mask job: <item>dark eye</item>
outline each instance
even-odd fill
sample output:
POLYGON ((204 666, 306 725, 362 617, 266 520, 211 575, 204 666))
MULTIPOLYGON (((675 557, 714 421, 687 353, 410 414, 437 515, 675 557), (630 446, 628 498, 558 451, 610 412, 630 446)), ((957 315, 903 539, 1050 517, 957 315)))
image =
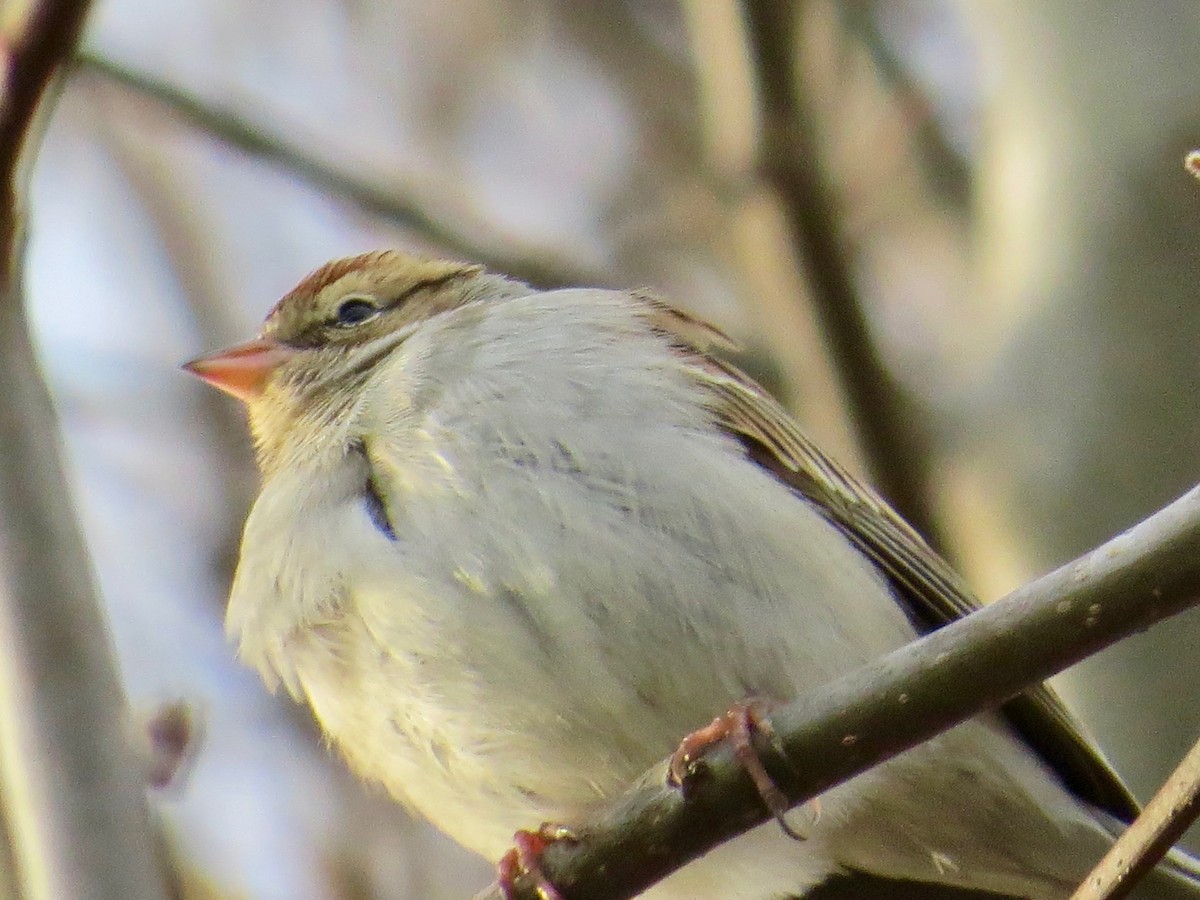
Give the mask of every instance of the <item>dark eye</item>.
POLYGON ((380 310, 372 300, 361 297, 352 297, 342 301, 335 312, 335 323, 341 327, 352 327, 374 317, 380 310))

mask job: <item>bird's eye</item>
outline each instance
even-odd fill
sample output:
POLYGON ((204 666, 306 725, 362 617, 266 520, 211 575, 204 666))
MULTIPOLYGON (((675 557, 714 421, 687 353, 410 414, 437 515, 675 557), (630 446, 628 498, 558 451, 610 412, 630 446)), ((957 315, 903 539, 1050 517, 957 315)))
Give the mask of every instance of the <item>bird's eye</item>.
POLYGON ((335 315, 335 323, 341 327, 352 327, 376 316, 380 310, 372 300, 362 297, 352 297, 342 301, 337 308, 335 315))

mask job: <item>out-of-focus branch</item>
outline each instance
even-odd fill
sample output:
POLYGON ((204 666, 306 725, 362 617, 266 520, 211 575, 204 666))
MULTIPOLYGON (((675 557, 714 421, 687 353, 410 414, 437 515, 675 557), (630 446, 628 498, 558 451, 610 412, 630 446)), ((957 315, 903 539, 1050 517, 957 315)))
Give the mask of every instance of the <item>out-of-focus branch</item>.
MULTIPOLYGON (((981 610, 844 677, 772 715, 772 722, 787 759, 801 761, 792 766, 767 758, 768 770, 794 806, 1006 699, 1087 656, 1166 617, 1200 602, 1200 487, 1138 525, 1090 553, 981 610)), ((666 760, 649 770, 630 791, 585 823, 570 823, 580 840, 553 844, 542 857, 544 872, 569 900, 615 900, 632 896, 721 843, 769 818, 748 775, 724 748, 708 756, 704 779, 686 799, 665 784, 666 760)), ((517 900, 535 900, 535 888, 521 881, 517 900)), ((478 900, 498 900, 500 893, 493 888, 478 900)))
POLYGON ((909 121, 918 149, 915 157, 925 183, 934 190, 938 197, 960 209, 965 209, 970 199, 970 174, 967 161, 961 153, 951 146, 933 113, 925 93, 913 77, 906 63, 898 56, 879 26, 880 0, 865 1, 837 2, 836 8, 846 32, 857 39, 869 53, 880 77, 901 107, 909 113, 909 121))
POLYGON ((270 162, 330 195, 351 202, 363 210, 409 230, 450 253, 547 289, 567 285, 603 285, 608 280, 603 274, 556 255, 553 251, 535 246, 506 250, 498 246, 509 241, 475 239, 462 229, 463 211, 441 213, 414 197, 390 191, 338 168, 270 133, 261 123, 249 121, 233 111, 215 107, 171 84, 90 53, 81 53, 76 60, 80 70, 95 73, 163 106, 194 127, 250 155, 270 162))
MULTIPOLYGON (((17 167, 39 104, 58 68, 73 50, 89 6, 88 0, 45 0, 41 3, 11 4, 0 18, 0 62, 3 72, 3 83, 0 87, 0 173, 7 199, 13 199, 17 167)), ((14 224, 11 203, 4 211, 4 224, 8 226, 5 238, 12 232, 14 224)), ((11 258, 2 261, 6 273, 11 267, 11 258)), ((13 242, 6 240, 3 246, 8 249, 13 242)))
POLYGON ((1072 900, 1118 900, 1128 896, 1142 877, 1146 875, 1182 836, 1200 814, 1200 741, 1198 741, 1136 820, 1121 836, 1072 897, 1072 900))
POLYGON ((870 471, 871 480, 917 529, 937 543, 937 528, 930 506, 925 451, 914 423, 914 410, 877 356, 853 275, 853 260, 839 226, 837 192, 825 177, 812 118, 801 96, 796 61, 801 34, 799 24, 807 5, 790 0, 745 0, 743 7, 753 52, 762 106, 762 140, 760 170, 781 199, 789 219, 796 250, 813 289, 814 301, 850 404, 852 414, 870 471))
MULTIPOLYGON (((680 6, 691 44, 697 109, 695 119, 699 127, 705 180, 713 194, 727 206, 717 244, 718 256, 729 263, 738 284, 739 301, 752 315, 765 351, 778 364, 785 389, 777 392, 800 415, 819 442, 854 471, 867 472, 847 398, 794 251, 791 230, 778 194, 762 182, 756 171, 760 125, 753 67, 740 0, 686 0, 680 6)), ((740 359, 742 367, 757 368, 753 359, 740 359)))
POLYGON ((165 896, 165 885, 136 758, 129 741, 130 726, 104 614, 90 579, 90 567, 69 499, 59 457, 57 423, 30 344, 20 288, 23 241, 23 181, 19 172, 32 155, 33 123, 55 74, 74 50, 89 4, 83 0, 41 0, 9 14, 2 22, 4 82, 0 92, 0 448, 0 717, 0 803, 11 848, 11 895, 32 898, 152 898, 165 896))

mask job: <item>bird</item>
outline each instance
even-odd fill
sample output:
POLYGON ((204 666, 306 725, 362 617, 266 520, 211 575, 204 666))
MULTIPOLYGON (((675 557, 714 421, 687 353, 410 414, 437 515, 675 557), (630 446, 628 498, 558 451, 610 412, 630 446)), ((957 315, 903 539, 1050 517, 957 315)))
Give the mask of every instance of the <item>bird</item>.
MULTIPOLYGON (((546 822, 576 824, 719 713, 753 697, 784 704, 973 610, 979 602, 952 568, 874 491, 817 447, 776 400, 727 359, 735 344, 722 331, 648 290, 539 289, 474 264, 387 249, 333 261, 311 273, 273 307, 256 339, 185 363, 185 368, 245 403, 262 484, 245 523, 226 616, 226 628, 244 661, 308 706, 349 766, 464 846, 494 860, 508 853, 515 832, 546 822)), ((1067 898, 1138 808, 1125 786, 1054 693, 1042 685, 820 795, 820 816, 799 811, 796 842, 768 822, 730 841, 646 890, 652 900, 814 898, 840 884, 848 896, 1067 898)), ((1177 850, 1136 889, 1143 900, 1200 898, 1200 867, 1177 850)))

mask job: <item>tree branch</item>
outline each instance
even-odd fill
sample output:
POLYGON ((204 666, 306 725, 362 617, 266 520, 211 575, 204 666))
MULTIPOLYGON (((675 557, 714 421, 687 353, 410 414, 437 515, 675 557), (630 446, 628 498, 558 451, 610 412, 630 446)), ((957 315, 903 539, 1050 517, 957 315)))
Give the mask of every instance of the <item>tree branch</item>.
POLYGON ((74 517, 58 454, 58 426, 30 344, 21 293, 24 181, 19 172, 33 154, 35 118, 56 73, 73 52, 88 8, 86 0, 42 0, 5 19, 2 44, 5 77, 0 93, 0 443, 0 710, 0 799, 9 852, 5 875, 14 896, 40 898, 153 898, 165 896, 164 881, 134 754, 130 746, 125 705, 103 611, 90 579, 90 566, 74 517))
POLYGON ((1128 896, 1141 878, 1149 872, 1200 815, 1200 741, 1198 741, 1137 819, 1121 836, 1070 900, 1118 900, 1128 896))
POLYGON ((753 51, 762 105, 763 132, 760 165, 763 176, 779 196, 788 217, 797 254, 812 285, 814 303, 850 404, 852 417, 870 470, 870 480, 923 535, 937 543, 936 519, 930 510, 925 448, 914 425, 913 410, 876 353, 852 271, 854 265, 839 228, 837 192, 823 174, 814 122, 800 95, 795 55, 799 42, 799 19, 807 6, 790 0, 744 0, 743 6, 753 51))
POLYGON ((881 32, 880 17, 886 7, 886 0, 869 0, 869 2, 836 2, 835 7, 847 34, 857 39, 870 55, 882 83, 905 112, 917 146, 916 156, 920 176, 938 199, 959 209, 966 209, 971 199, 971 174, 969 162, 947 139, 942 127, 932 112, 926 91, 913 76, 908 64, 895 51, 890 40, 881 32))
POLYGON ((329 164, 273 134, 260 123, 250 121, 232 111, 214 107, 174 85, 93 54, 81 53, 77 58, 78 66, 166 107, 183 121, 251 156, 268 161, 327 194, 354 204, 359 208, 413 232, 452 255, 471 260, 543 288, 582 284, 602 286, 609 280, 602 273, 560 257, 547 248, 525 246, 507 252, 498 246, 511 240, 478 240, 466 234, 459 224, 465 218, 461 209, 453 215, 443 214, 414 197, 387 190, 329 164))
MULTIPOLYGON (((789 764, 768 757, 768 770, 794 806, 1012 696, 1106 646, 1200 602, 1200 491, 1198 487, 1140 524, 1088 554, 983 609, 842 678, 771 715, 789 764)), ((653 767, 627 792, 584 823, 569 823, 581 840, 552 844, 543 857, 544 872, 569 900, 614 900, 633 896, 712 848, 769 818, 750 779, 723 748, 706 757, 708 769, 702 782, 686 799, 665 784, 666 760, 653 767)), ((517 900, 535 900, 535 889, 524 880, 518 883, 517 900)), ((500 894, 494 886, 476 900, 498 900, 500 894)))

